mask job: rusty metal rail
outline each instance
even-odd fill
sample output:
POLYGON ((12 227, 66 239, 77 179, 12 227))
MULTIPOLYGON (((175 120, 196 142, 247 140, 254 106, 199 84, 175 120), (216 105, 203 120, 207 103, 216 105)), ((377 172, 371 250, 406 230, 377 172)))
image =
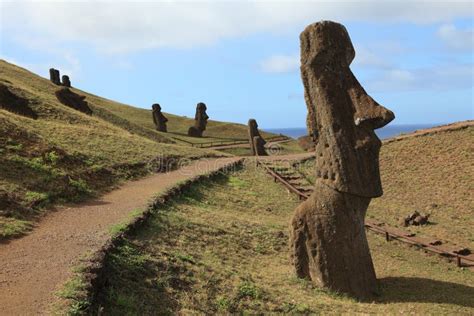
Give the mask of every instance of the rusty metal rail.
POLYGON ((260 165, 264 167, 264 168, 267 172, 269 174, 274 178, 275 182, 278 181, 284 185, 287 189, 299 196, 300 200, 306 199, 310 196, 300 191, 288 182, 279 174, 267 166, 266 164, 262 163, 258 163, 258 158, 257 160, 257 165, 260 165))
MULTIPOLYGON (((382 222, 366 220, 365 225, 366 229, 367 229, 378 234, 384 235, 387 241, 396 240, 407 244, 412 245, 424 250, 456 261, 458 267, 468 266, 469 267, 474 267, 474 254, 462 254, 466 252, 466 248, 453 246, 445 246, 442 241, 437 239, 432 239, 416 236, 416 234, 405 231, 389 226, 382 222)), ((265 164, 266 163, 259 162, 257 156, 257 164, 263 167, 267 173, 273 177, 275 181, 278 181, 284 185, 289 191, 294 193, 302 200, 309 198, 309 195, 299 190, 280 175, 265 164)))

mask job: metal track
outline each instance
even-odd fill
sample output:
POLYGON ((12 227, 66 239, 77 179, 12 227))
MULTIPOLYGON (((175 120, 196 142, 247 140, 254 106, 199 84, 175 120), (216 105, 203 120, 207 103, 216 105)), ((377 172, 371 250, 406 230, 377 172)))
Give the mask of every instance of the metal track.
MULTIPOLYGON (((365 228, 378 234, 384 235, 387 241, 395 240, 412 245, 429 252, 437 254, 456 261, 458 267, 474 267, 474 254, 461 254, 466 249, 462 247, 444 245, 442 241, 437 239, 416 236, 416 234, 412 233, 396 228, 388 226, 386 223, 368 220, 365 221, 365 228)), ((297 195, 300 200, 306 200, 311 194, 311 192, 304 192, 299 188, 288 181, 288 178, 281 174, 262 160, 259 161, 257 157, 257 165, 262 166, 265 171, 274 178, 275 182, 280 182, 291 192, 297 195)), ((297 174, 295 171, 293 174, 297 174)))

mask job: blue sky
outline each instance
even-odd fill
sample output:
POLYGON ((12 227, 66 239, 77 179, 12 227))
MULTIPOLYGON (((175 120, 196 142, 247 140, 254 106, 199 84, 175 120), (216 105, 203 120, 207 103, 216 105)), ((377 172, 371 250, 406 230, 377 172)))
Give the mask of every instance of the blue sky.
POLYGON ((239 1, 204 2, 200 1, 122 2, 67 1, 33 2, 1 2, 1 36, 0 57, 46 77, 51 66, 69 75, 74 86, 101 96, 139 107, 150 108, 152 103, 161 103, 163 111, 193 117, 196 103, 206 102, 211 119, 245 123, 251 117, 256 118, 262 128, 304 127, 306 110, 299 70, 299 34, 307 24, 324 19, 330 19, 343 23, 348 30, 356 50, 356 57, 351 68, 368 93, 380 103, 394 111, 398 117, 393 124, 443 123, 474 118, 473 92, 474 70, 473 5, 468 1, 313 1, 309 2, 271 1, 247 2, 239 1))

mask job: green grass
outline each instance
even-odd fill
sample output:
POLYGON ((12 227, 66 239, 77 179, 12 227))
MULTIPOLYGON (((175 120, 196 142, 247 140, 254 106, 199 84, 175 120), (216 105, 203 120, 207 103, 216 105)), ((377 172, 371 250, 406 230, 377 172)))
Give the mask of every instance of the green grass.
POLYGON ((136 178, 156 171, 171 159, 195 158, 226 155, 215 151, 168 144, 174 141, 166 135, 156 132, 152 127, 135 119, 136 113, 147 113, 151 122, 151 114, 147 111, 88 94, 81 91, 75 91, 85 95, 95 114, 89 116, 69 108, 59 103, 54 94, 58 88, 48 80, 40 77, 24 69, 0 60, 0 83, 7 85, 13 92, 29 100, 31 108, 39 115, 38 120, 34 120, 5 111, 0 109, 0 236, 4 238, 24 233, 22 221, 33 221, 41 210, 51 205, 65 202, 78 201, 98 195, 114 187, 124 180, 136 178))
POLYGON ((288 224, 293 212, 299 201, 259 170, 254 170, 251 164, 243 170, 194 185, 186 192, 170 202, 149 220, 147 225, 133 237, 128 239, 113 253, 107 264, 109 282, 103 293, 100 303, 105 315, 180 314, 257 314, 280 313, 303 314, 314 313, 351 314, 355 313, 372 314, 472 314, 474 310, 474 275, 469 271, 460 269, 436 256, 428 256, 396 242, 387 243, 384 238, 369 233, 369 241, 382 295, 371 303, 363 303, 314 287, 310 282, 296 278, 290 265, 287 245, 288 239, 288 224))

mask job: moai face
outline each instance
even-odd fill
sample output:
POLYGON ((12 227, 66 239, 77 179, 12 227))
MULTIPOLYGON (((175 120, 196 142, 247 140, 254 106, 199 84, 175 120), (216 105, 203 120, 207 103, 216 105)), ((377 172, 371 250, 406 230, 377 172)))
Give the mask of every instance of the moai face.
POLYGON ((382 190, 379 169, 379 153, 381 142, 373 130, 384 126, 394 119, 394 114, 373 100, 365 91, 350 70, 349 66, 355 56, 355 51, 345 27, 337 23, 324 21, 308 26, 301 36, 301 73, 305 90, 305 98, 308 109, 308 123, 311 134, 317 132, 319 140, 316 149, 316 175, 319 181, 341 192, 345 192, 365 197, 377 197, 382 195, 382 190))
POLYGON ((155 112, 156 111, 161 111, 161 106, 158 104, 153 104, 152 106, 152 110, 155 112))
POLYGON ((253 131, 258 130, 258 125, 255 119, 249 119, 248 124, 250 131, 253 131))

